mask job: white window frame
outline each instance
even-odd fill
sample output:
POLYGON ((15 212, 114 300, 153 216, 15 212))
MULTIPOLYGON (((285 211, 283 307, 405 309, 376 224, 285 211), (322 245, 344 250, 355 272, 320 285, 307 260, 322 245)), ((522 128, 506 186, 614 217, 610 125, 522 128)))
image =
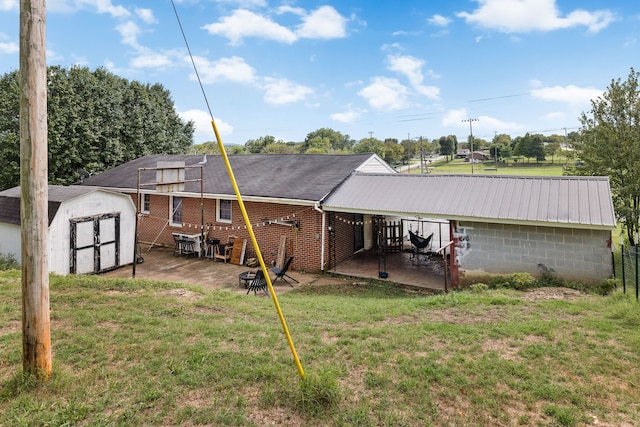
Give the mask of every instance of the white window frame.
POLYGON ((183 222, 183 214, 184 198, 180 196, 170 196, 169 205, 169 221, 172 226, 182 226, 183 222), (176 213, 179 211, 180 222, 176 222, 176 213), (177 199, 179 204, 177 209, 174 213, 174 207, 177 199))
POLYGON ((141 212, 145 214, 149 214, 150 212, 150 202, 151 204, 150 198, 151 194, 147 193, 143 193, 142 195, 141 206, 141 212))
POLYGON ((231 200, 223 199, 218 199, 216 205, 216 221, 222 223, 232 223, 232 202, 231 200), (223 203, 227 204, 228 202, 229 212, 229 218, 223 218, 221 215, 221 206, 223 203))

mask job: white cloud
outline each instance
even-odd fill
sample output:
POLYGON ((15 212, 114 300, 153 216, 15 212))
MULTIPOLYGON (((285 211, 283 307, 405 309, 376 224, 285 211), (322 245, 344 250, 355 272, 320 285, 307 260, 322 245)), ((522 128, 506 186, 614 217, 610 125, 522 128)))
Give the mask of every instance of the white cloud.
POLYGON ((134 68, 166 68, 172 64, 170 57, 164 54, 147 51, 145 51, 138 56, 132 60, 130 65, 134 68))
POLYGON ((156 23, 157 21, 154 15, 152 10, 147 8, 136 8, 135 11, 136 13, 145 23, 150 24, 156 23))
POLYGON ((598 89, 586 87, 580 87, 573 85, 569 85, 564 87, 560 86, 548 87, 532 90, 531 95, 535 98, 547 101, 551 101, 567 103, 573 106, 586 106, 590 105, 590 101, 597 98, 603 94, 603 91, 598 89))
POLYGON ((130 14, 126 8, 122 6, 114 5, 111 0, 49 0, 47 3, 47 11, 53 11, 70 13, 93 8, 99 13, 109 13, 112 17, 123 18, 130 16, 130 14))
POLYGON ((348 110, 348 111, 337 113, 331 114, 330 117, 334 120, 343 123, 352 123, 358 119, 359 119, 361 115, 357 112, 352 110, 348 110))
POLYGON ((17 43, 13 42, 0 42, 0 54, 11 54, 18 53, 19 51, 19 47, 17 43))
MULTIPOLYGON (((243 60, 245 59, 238 57, 222 58, 215 61, 209 61, 207 58, 195 56, 193 58, 203 83, 212 83, 222 81, 232 81, 238 83, 253 83, 256 78, 254 69, 243 60)), ((190 75, 191 80, 196 80, 195 73, 190 75)), ((184 60, 190 63, 190 57, 184 60)))
POLYGON ((550 121, 563 120, 566 118, 566 114, 563 112, 551 112, 542 116, 542 119, 550 121))
POLYGON ((18 0, 0 0, 0 11, 4 11, 17 10, 19 9, 18 4, 18 0))
POLYGON ((556 6, 556 0, 478 0, 479 8, 471 13, 459 12, 457 16, 465 19, 467 23, 476 24, 482 27, 494 29, 507 33, 517 32, 548 31, 583 26, 587 27, 589 32, 597 32, 604 28, 614 21, 614 15, 608 10, 600 10, 591 12, 578 9, 562 17, 556 6))
POLYGON ((424 61, 411 56, 388 56, 387 59, 389 63, 389 69, 393 71, 397 72, 406 76, 414 89, 422 95, 434 100, 439 100, 439 88, 432 86, 428 86, 423 84, 424 77, 422 71, 422 66, 424 65, 424 61))
POLYGON ((221 18, 218 22, 209 24, 201 27, 213 35, 219 35, 228 38, 232 45, 239 45, 246 37, 254 37, 277 41, 283 43, 292 44, 300 38, 329 39, 346 37, 346 29, 347 19, 340 15, 332 6, 322 6, 308 14, 303 8, 287 6, 282 6, 276 9, 276 14, 280 15, 290 13, 301 17, 302 23, 296 26, 295 31, 278 23, 269 17, 244 9, 235 10, 231 15, 221 18))
POLYGON ((387 111, 394 110, 398 110, 409 106, 408 98, 408 91, 406 87, 401 84, 398 80, 384 77, 375 77, 372 83, 358 92, 359 95, 368 100, 369 105, 375 109, 387 111))
POLYGON ((346 24, 347 20, 342 16, 331 6, 322 6, 303 18, 303 24, 299 25, 296 33, 302 38, 325 39, 342 38, 346 36, 346 24))
POLYGON ((429 18, 428 22, 433 25, 441 27, 444 27, 451 23, 451 19, 450 19, 438 14, 436 14, 429 18))
POLYGON ((137 38, 141 31, 137 24, 132 21, 128 21, 117 26, 116 25, 116 30, 121 34, 122 38, 122 43, 138 48, 139 46, 137 38))
MULTIPOLYGON (((494 132, 508 132, 522 129, 521 125, 515 122, 506 122, 490 116, 482 115, 473 118, 478 120, 473 121, 472 127, 474 136, 480 132, 489 132, 493 135, 494 132)), ((449 110, 442 119, 442 125, 445 126, 457 127, 465 130, 467 137, 470 130, 468 119, 469 119, 469 112, 465 109, 455 109, 453 110, 449 110)))
MULTIPOLYGON (((194 134, 196 141, 210 141, 215 140, 215 135, 211 123, 211 117, 208 112, 198 109, 191 109, 184 111, 178 111, 179 116, 186 121, 193 121, 195 126, 195 130, 194 134)), ((232 134, 234 129, 233 126, 225 122, 218 118, 214 117, 217 129, 220 135, 228 135, 232 134)))
POLYGON ((294 83, 288 80, 284 79, 265 78, 262 87, 265 92, 264 99, 267 103, 274 104, 284 104, 296 102, 304 99, 309 95, 313 94, 313 90, 308 87, 294 83))
POLYGON ((442 125, 447 126, 459 126, 465 123, 461 121, 468 119, 468 113, 466 109, 453 109, 455 110, 450 110, 446 113, 442 119, 442 125))
POLYGON ((240 44, 245 37, 258 37, 277 41, 290 44, 296 41, 297 37, 291 30, 267 18, 250 11, 240 9, 233 12, 232 16, 223 17, 219 22, 206 25, 202 28, 206 30, 213 35, 220 35, 229 39, 232 45, 240 44))

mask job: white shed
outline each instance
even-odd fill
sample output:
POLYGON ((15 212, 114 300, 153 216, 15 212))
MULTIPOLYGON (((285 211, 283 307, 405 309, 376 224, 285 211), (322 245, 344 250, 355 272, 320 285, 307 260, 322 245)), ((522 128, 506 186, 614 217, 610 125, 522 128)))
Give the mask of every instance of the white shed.
MULTIPOLYGON (((78 186, 56 186, 50 185, 48 191, 49 243, 50 247, 49 271, 61 275, 105 272, 133 262, 136 208, 130 196, 96 187, 78 186)), ((13 255, 21 263, 20 196, 20 186, 0 192, 0 253, 13 255)))

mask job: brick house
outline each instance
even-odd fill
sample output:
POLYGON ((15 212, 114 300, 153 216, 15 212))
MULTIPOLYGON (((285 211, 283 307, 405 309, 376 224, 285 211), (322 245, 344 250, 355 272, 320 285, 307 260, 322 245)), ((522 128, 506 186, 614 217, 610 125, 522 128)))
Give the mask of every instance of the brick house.
MULTIPOLYGON (((329 155, 257 155, 229 155, 231 166, 263 257, 268 264, 276 258, 282 235, 287 237, 287 253, 295 257, 291 268, 314 272, 322 271, 328 266, 330 253, 335 256, 331 259, 338 262, 353 254, 353 230, 345 224, 341 224, 340 239, 335 247, 330 248, 326 232, 328 220, 321 208, 322 201, 355 171, 388 174, 397 172, 375 154, 329 155)), ((230 235, 247 239, 247 257, 252 257, 255 253, 224 163, 221 156, 181 155, 150 155, 123 164, 113 169, 85 179, 82 184, 113 189, 130 194, 135 203, 138 193, 140 218, 138 226, 139 241, 164 245, 173 245, 172 233, 202 234, 209 238, 226 241, 230 235), (159 181, 156 167, 160 165, 184 165, 184 188, 171 188, 166 193, 154 185, 146 185, 159 181), (202 188, 199 181, 202 172, 202 188)))
MULTIPOLYGON (((230 162, 265 262, 275 260, 282 237, 286 236, 287 254, 295 256, 293 269, 314 272, 331 270, 361 250, 375 249, 381 228, 395 237, 398 252, 402 251, 407 231, 403 225, 408 221, 438 220, 440 246, 451 241, 448 254, 452 285, 468 283, 487 275, 520 272, 538 273, 543 269, 551 270, 566 278, 587 281, 597 281, 611 276, 611 234, 616 222, 608 179, 603 177, 542 177, 487 175, 431 175, 399 174, 375 154, 325 155, 230 155, 230 162)), ((172 233, 199 233, 223 241, 231 235, 248 239, 248 233, 221 156, 177 156, 151 155, 130 162, 85 180, 83 184, 114 189, 130 194, 135 199, 140 193, 138 229, 141 241, 173 246, 172 233), (184 165, 185 188, 172 188, 165 192, 147 184, 158 181, 157 165, 163 163, 184 165)), ((248 242, 247 257, 252 256, 255 250, 248 242)), ((395 243, 388 239, 385 248, 395 243)))

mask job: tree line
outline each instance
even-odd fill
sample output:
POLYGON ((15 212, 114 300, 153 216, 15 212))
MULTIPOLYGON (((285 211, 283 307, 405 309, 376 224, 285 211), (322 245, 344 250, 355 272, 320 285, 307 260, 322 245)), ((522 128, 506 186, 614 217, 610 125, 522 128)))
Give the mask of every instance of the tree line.
MULTIPOLYGON (((169 91, 159 84, 146 84, 121 78, 102 67, 92 71, 84 67, 65 68, 58 66, 49 66, 47 75, 48 93, 48 179, 51 184, 69 184, 79 181, 83 173, 95 174, 148 154, 169 154, 186 153, 192 145, 194 128, 193 122, 184 122, 175 110, 169 91)), ((20 150, 19 107, 19 88, 18 71, 13 71, 0 76, 0 156, 3 160, 3 166, 0 170, 0 190, 19 185, 20 150)))
MULTIPOLYGON (((54 184, 69 184, 79 181, 82 175, 98 173, 148 154, 216 153, 218 149, 214 141, 193 146, 194 123, 181 120, 176 111, 169 92, 162 85, 128 81, 100 67, 92 71, 84 67, 49 66, 48 71, 48 117, 49 183, 54 184)), ((613 80, 601 97, 591 101, 591 110, 580 115, 581 129, 565 136, 553 135, 527 134, 513 138, 507 134, 496 134, 491 141, 473 137, 473 149, 487 151, 497 161, 517 157, 539 160, 557 155, 565 144, 580 162, 579 167, 565 167, 565 174, 608 176, 610 181, 617 218, 624 226, 627 241, 632 244, 640 244, 640 98, 639 73, 632 68, 626 80, 613 80)), ((302 142, 285 142, 268 135, 247 141, 244 145, 229 146, 230 153, 350 153, 373 152, 391 164, 406 162, 418 155, 439 154, 451 159, 462 148, 469 148, 469 143, 459 143, 454 134, 430 140, 422 137, 405 139, 387 138, 383 140, 371 137, 355 140, 331 128, 321 128, 309 133, 302 142)), ((0 158, 4 159, 0 172, 0 190, 19 185, 20 150, 19 123, 19 92, 18 71, 13 71, 0 76, 0 158)))

